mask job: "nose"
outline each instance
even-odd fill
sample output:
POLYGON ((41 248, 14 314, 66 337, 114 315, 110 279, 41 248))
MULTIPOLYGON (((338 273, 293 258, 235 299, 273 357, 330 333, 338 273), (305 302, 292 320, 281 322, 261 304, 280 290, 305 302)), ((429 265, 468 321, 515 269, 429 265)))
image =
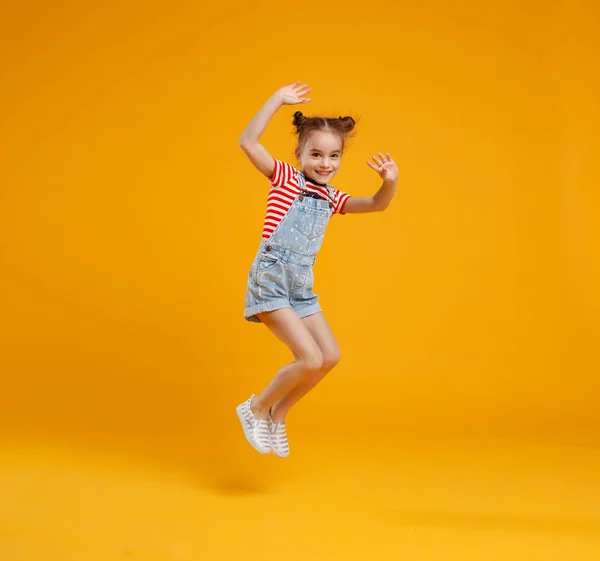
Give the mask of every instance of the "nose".
POLYGON ((329 167, 329 159, 326 157, 324 157, 321 161, 321 168, 328 169, 329 167))

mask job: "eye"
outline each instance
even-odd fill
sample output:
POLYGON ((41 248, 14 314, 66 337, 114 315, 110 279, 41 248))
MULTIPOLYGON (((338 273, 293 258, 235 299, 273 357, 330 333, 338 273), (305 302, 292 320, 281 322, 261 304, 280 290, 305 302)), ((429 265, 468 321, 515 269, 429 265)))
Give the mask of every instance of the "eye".
POLYGON ((333 154, 332 157, 335 158, 339 158, 339 154, 333 154))
POLYGON ((312 153, 312 157, 319 157, 319 153, 318 153, 314 152, 316 153, 312 153))

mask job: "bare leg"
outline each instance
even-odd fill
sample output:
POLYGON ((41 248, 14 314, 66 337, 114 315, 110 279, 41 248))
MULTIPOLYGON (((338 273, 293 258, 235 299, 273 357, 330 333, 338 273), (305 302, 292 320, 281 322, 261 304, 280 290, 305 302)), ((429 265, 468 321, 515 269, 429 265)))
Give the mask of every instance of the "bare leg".
POLYGON ((329 371, 334 368, 339 361, 341 356, 339 347, 331 330, 323 314, 319 313, 305 318, 301 320, 304 325, 318 345, 323 356, 322 365, 320 369, 307 375, 290 391, 278 400, 272 407, 271 411, 272 419, 276 422, 283 422, 290 409, 303 397, 318 384, 329 371))
POLYGON ((260 314, 260 319, 292 352, 296 360, 280 369, 273 379, 260 395, 256 396, 251 404, 252 414, 259 419, 266 418, 272 406, 301 382, 311 378, 320 371, 323 365, 323 354, 307 327, 290 307, 260 314))

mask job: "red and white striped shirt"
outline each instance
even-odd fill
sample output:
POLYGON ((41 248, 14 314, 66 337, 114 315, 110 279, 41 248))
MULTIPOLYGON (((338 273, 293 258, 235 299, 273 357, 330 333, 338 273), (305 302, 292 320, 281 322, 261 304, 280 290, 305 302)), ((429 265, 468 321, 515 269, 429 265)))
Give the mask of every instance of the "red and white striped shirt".
MULTIPOLYGON (((267 210, 263 228, 262 238, 268 239, 285 216, 291 207, 296 197, 300 192, 297 169, 284 162, 275 159, 275 166, 273 176, 269 179, 271 186, 267 202, 267 210)), ((333 214, 344 214, 344 207, 351 195, 334 188, 333 205, 333 214)), ((322 199, 331 200, 326 187, 317 183, 306 177, 306 191, 318 194, 322 199)))

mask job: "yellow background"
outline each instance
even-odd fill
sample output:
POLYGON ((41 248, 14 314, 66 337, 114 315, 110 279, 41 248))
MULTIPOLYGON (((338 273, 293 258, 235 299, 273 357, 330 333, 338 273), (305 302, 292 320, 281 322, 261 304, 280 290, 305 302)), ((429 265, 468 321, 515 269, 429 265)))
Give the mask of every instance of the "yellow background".
MULTIPOLYGON (((198 485, 241 492, 301 476, 308 486, 323 455, 358 462, 374 431, 381 440, 376 450, 395 449, 401 459, 406 439, 447 435, 598 442, 600 300, 598 131, 600 123, 598 67, 600 10, 594 2, 406 2, 372 5, 356 2, 258 3, 25 3, 4 8, 1 27, 0 150, 0 427, 8 445, 6 465, 44 465, 50 458, 110 454, 142 460, 140 465, 185 471, 198 485), (236 146, 241 131, 275 89, 296 79, 311 85, 313 102, 300 108, 307 114, 352 115, 360 121, 334 185, 354 195, 373 194, 381 182, 365 162, 376 151, 391 151, 402 172, 397 196, 385 214, 335 216, 316 268, 316 290, 342 350, 342 363, 292 414, 298 455, 285 466, 269 463, 267 476, 245 442, 233 413, 235 405, 261 389, 290 355, 264 328, 242 320, 246 275, 259 241, 269 186, 236 146), (332 449, 322 448, 322 423, 330 424, 332 449)), ((296 107, 284 107, 271 122, 262 140, 273 155, 294 164, 291 117, 296 107)), ((153 559, 187 559, 155 548, 153 559)), ((34 558, 41 561, 51 548, 42 540, 34 558)), ((363 471, 348 474, 350 488, 363 478, 363 471)), ((389 557, 367 550, 362 559, 389 557)), ((210 557, 228 559, 227 547, 210 557)), ((338 558, 332 553, 313 560, 338 558)))

